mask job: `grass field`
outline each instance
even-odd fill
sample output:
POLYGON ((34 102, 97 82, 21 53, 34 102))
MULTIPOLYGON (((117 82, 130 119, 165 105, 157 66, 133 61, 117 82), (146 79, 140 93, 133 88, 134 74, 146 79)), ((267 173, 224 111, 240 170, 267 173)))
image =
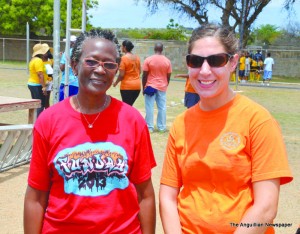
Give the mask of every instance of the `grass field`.
MULTIPOLYGON (((294 177, 293 183, 282 186, 281 189, 278 214, 275 223, 293 224, 287 228, 277 228, 275 233, 286 234, 294 234, 300 222, 300 198, 299 194, 300 182, 300 162, 299 158, 300 146, 300 90, 279 88, 277 84, 276 88, 266 87, 239 86, 237 91, 261 104, 270 111, 280 124, 286 145, 290 164, 294 177)), ((23 167, 0 173, 0 227, 1 225, 0 233, 22 233, 22 224, 23 198, 26 186, 26 181, 28 166, 23 167)), ((30 98, 30 94, 26 84, 28 75, 25 70, 0 69, 0 96, 10 96, 15 97, 30 98)), ((167 93, 167 101, 168 105, 167 114, 167 126, 169 129, 175 117, 180 113, 186 109, 183 106, 182 101, 184 94, 184 83, 172 78, 167 93), (170 106, 171 102, 175 102, 175 105, 170 106)), ((151 136, 153 146, 158 166, 153 171, 153 179, 156 195, 158 195, 159 184, 159 180, 168 133, 161 133, 153 132, 151 136)), ((26 122, 27 111, 15 111, 17 112, 0 113, 0 123, 22 124, 26 122)), ((144 106, 143 97, 141 94, 134 106, 144 115, 144 106)), ((120 100, 119 88, 111 88, 108 93, 120 100)), ((159 217, 157 214, 157 233, 163 233, 159 217)), ((288 83, 299 83, 297 79, 296 82, 291 82, 287 81, 288 83)), ((19 66, 14 64, 13 66, 20 68, 19 66)), ((273 78, 279 80, 280 78, 273 78)))

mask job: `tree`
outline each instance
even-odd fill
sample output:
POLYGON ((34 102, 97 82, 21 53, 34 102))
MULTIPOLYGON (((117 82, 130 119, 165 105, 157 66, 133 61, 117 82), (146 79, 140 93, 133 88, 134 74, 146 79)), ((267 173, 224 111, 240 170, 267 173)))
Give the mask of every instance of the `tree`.
POLYGON ((298 0, 285 0, 284 4, 284 8, 289 11, 293 10, 294 3, 297 1, 300 1, 298 0))
POLYGON ((283 35, 283 32, 278 30, 278 27, 274 26, 276 25, 265 24, 267 25, 263 25, 253 31, 254 36, 255 34, 256 39, 262 42, 266 45, 269 45, 273 43, 279 36, 283 35))
POLYGON ((290 21, 285 28, 285 33, 291 37, 296 38, 298 38, 300 35, 300 23, 295 21, 290 21))
MULTIPOLYGON (((53 0, 0 0, 0 30, 2 34, 15 35, 25 35, 26 31, 26 23, 28 22, 30 26, 30 32, 32 38, 36 35, 43 35, 47 36, 52 35, 53 29, 53 0)), ((72 0, 72 28, 81 28, 82 0, 72 0)), ((64 35, 66 28, 66 22, 67 0, 61 0, 61 34, 64 35)), ((87 0, 87 8, 93 8, 98 6, 98 0, 87 0)), ((89 18, 92 16, 87 16, 87 28, 91 26, 89 23, 89 18)))
MULTIPOLYGON (((220 18, 222 25, 232 28, 233 30, 237 32, 241 24, 242 25, 241 29, 243 33, 243 46, 245 46, 251 31, 251 26, 262 11, 264 7, 265 7, 269 4, 271 0, 136 0, 136 2, 142 1, 146 2, 149 9, 152 14, 158 11, 158 4, 166 4, 172 7, 176 11, 191 18, 196 19, 200 25, 210 22, 209 21, 208 11, 209 7, 214 7, 221 10, 222 14, 220 18)), ((296 0, 286 0, 286 6, 292 6, 296 0)))

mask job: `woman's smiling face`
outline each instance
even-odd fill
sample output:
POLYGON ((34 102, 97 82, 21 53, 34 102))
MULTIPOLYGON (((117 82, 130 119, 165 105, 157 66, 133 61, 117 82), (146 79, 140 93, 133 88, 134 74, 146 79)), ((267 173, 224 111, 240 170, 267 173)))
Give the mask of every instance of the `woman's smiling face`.
POLYGON ((110 87, 112 83, 117 70, 110 70, 106 69, 101 65, 95 68, 87 67, 83 60, 87 58, 91 59, 96 60, 100 62, 116 62, 117 55, 116 46, 110 41, 102 38, 100 39, 90 39, 84 42, 82 46, 82 53, 79 62, 74 66, 75 71, 78 75, 79 83, 80 90, 87 92, 92 92, 95 94, 105 93, 110 87))
MULTIPOLYGON (((234 54, 224 66, 220 67, 211 67, 208 63, 206 59, 203 64, 200 68, 193 68, 189 67, 189 73, 190 81, 195 90, 200 96, 202 100, 214 98, 216 102, 218 100, 222 101, 222 98, 227 96, 229 91, 229 82, 231 73, 235 70, 235 67, 237 62, 238 56, 234 54)), ((217 54, 228 53, 224 48, 220 41, 215 37, 209 37, 204 37, 193 42, 193 46, 190 54, 206 57, 217 54)))

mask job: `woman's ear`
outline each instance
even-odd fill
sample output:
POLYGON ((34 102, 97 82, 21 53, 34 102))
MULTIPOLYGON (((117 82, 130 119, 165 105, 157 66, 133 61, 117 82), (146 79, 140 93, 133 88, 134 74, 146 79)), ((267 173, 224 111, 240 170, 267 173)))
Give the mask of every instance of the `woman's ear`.
POLYGON ((73 73, 76 77, 78 74, 78 62, 72 60, 71 62, 71 66, 73 71, 73 73))
POLYGON ((233 72, 234 72, 239 62, 239 56, 238 54, 234 54, 232 58, 230 60, 230 71, 233 72))

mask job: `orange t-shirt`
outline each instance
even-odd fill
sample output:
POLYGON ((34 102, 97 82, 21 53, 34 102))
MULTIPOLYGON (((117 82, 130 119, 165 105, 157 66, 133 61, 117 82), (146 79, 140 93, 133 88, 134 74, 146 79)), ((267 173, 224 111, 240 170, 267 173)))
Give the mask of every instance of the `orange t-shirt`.
POLYGON ((119 68, 119 69, 125 71, 124 75, 120 88, 122 90, 140 90, 141 88, 141 84, 140 75, 141 69, 140 58, 136 55, 130 56, 124 55, 126 56, 122 56, 121 61, 119 68))
MULTIPOLYGON (((222 107, 212 111, 203 111, 196 105, 187 110, 176 118, 170 131, 160 183, 181 189, 178 198, 178 210, 183 233, 233 233, 236 228, 229 223, 239 223, 245 213, 253 204, 253 192, 252 183, 258 181, 279 178, 281 185, 290 182, 292 177, 288 164, 285 146, 282 137, 280 128, 275 120, 267 110, 246 97, 237 94, 234 99, 222 107)), ((273 233, 274 229, 270 228, 266 233, 273 233)))
POLYGON ((196 93, 190 82, 189 78, 187 78, 186 81, 185 88, 185 92, 194 93, 196 93))

